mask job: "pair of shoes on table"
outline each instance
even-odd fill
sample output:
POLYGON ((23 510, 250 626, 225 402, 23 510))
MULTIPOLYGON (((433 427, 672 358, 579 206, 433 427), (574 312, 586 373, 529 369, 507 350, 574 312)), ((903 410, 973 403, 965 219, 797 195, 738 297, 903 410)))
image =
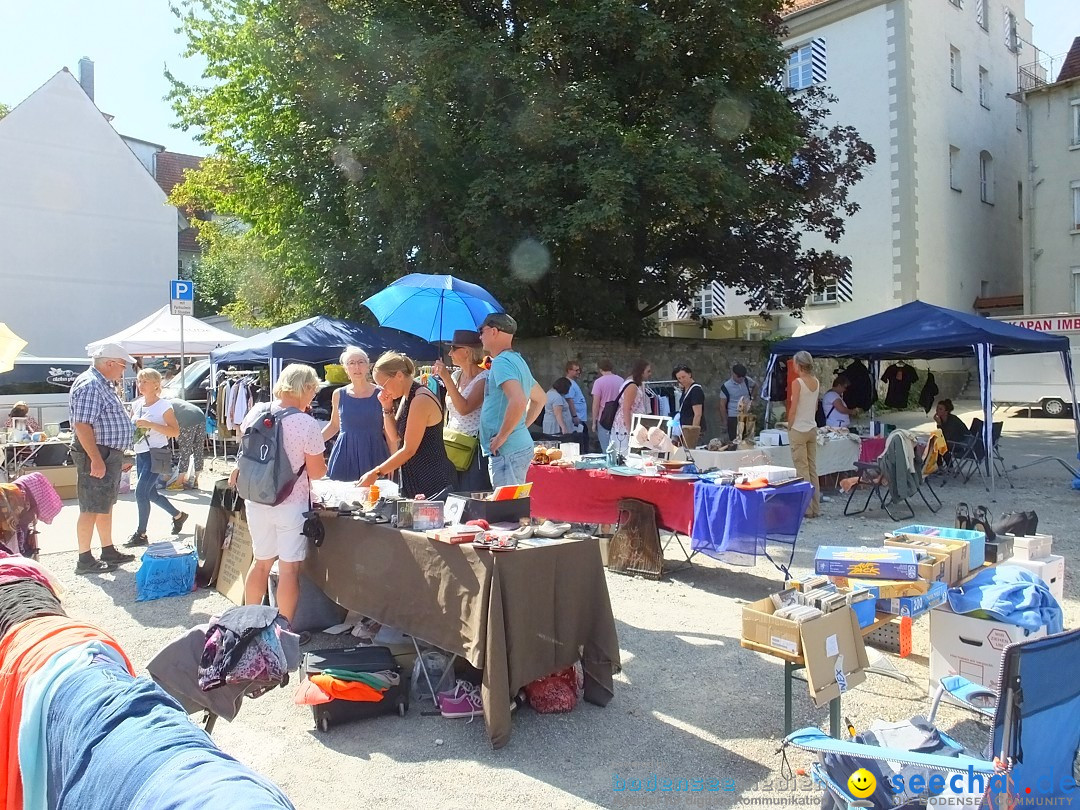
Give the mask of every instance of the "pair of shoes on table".
POLYGON ((179 534, 184 522, 188 519, 189 515, 186 513, 182 512, 172 520, 171 534, 175 535, 179 534))
POLYGON ((556 523, 547 519, 544 523, 534 529, 534 533, 538 536, 544 538, 553 539, 561 537, 572 528, 570 523, 556 523))

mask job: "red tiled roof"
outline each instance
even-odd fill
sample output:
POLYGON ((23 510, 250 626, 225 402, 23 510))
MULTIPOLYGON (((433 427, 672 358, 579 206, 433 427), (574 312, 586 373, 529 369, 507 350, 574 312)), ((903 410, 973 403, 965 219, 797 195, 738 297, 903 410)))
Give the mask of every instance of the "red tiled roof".
POLYGON ((156 153, 155 160, 155 179, 166 194, 171 194, 174 187, 183 181, 185 170, 195 170, 200 167, 202 158, 197 156, 166 151, 156 153))
MULTIPOLYGON (((197 156, 166 151, 161 151, 155 154, 155 179, 166 194, 171 194, 172 190, 184 180, 184 173, 188 170, 196 170, 200 167, 202 158, 197 156)), ((200 248, 196 240, 196 230, 193 226, 182 231, 178 235, 178 250, 184 252, 199 252, 200 248)), ((185 210, 185 215, 189 221, 196 218, 203 218, 198 211, 193 212, 185 210)))
POLYGON ((1070 50, 1065 59, 1056 81, 1059 82, 1080 77, 1080 37, 1076 37, 1073 42, 1070 50))

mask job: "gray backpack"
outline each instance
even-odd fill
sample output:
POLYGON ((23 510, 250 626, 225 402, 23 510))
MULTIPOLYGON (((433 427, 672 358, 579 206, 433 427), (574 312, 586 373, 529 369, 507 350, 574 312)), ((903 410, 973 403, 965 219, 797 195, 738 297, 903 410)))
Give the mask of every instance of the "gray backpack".
POLYGON ((236 484, 238 494, 247 501, 267 505, 278 505, 288 497, 304 469, 304 464, 298 471, 294 471, 284 447, 282 432, 282 421, 289 415, 303 412, 293 407, 272 411, 270 404, 262 404, 255 407, 257 415, 242 435, 237 460, 238 475, 236 484))

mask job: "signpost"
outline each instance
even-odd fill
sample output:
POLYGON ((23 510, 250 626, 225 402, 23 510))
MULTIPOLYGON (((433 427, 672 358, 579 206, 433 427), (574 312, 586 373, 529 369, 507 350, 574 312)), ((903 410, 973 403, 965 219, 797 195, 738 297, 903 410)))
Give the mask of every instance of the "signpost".
POLYGON ((179 371, 181 394, 183 398, 186 393, 183 383, 185 366, 184 327, 184 316, 193 316, 195 287, 193 281, 183 280, 170 280, 170 314, 180 315, 180 367, 179 371))

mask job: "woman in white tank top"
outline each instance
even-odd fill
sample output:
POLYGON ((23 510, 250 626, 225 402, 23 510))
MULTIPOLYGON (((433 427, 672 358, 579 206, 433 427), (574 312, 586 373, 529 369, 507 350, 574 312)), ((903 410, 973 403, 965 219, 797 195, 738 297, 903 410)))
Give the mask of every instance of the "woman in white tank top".
POLYGON ((814 488, 813 498, 805 517, 818 517, 820 513, 820 495, 816 465, 817 441, 816 412, 821 385, 813 373, 813 358, 808 352, 800 351, 793 358, 798 370, 798 375, 792 388, 791 407, 791 417, 789 421, 789 435, 794 465, 799 476, 811 483, 814 488))

